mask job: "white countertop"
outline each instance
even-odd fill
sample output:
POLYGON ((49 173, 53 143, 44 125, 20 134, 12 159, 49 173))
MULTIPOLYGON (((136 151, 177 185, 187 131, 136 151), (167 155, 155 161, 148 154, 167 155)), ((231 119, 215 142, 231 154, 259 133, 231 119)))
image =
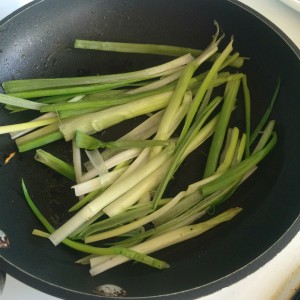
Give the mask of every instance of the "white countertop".
MULTIPOLYGON (((300 233, 298 233, 285 249, 284 249, 273 259, 262 268, 247 277, 232 285, 206 297, 202 297, 201 300, 256 300, 260 299, 265 300, 286 300, 290 299, 289 294, 300 282, 300 233)), ((300 13, 287 6, 278 0, 240 0, 240 1, 256 10, 278 26, 300 48, 300 36, 299 32, 300 26, 300 13)), ((55 300, 56 298, 45 294, 32 288, 27 286, 11 277, 7 276, 6 284, 3 293, 0 297, 1 300, 28 300, 55 300)), ((0 5, 0 19, 12 12, 17 8, 25 4, 30 2, 30 0, 1 0, 0 5)), ((298 0, 282 0, 286 2, 294 2, 293 5, 300 5, 298 0)))
MULTIPOLYGON (((265 17, 275 24, 300 48, 300 36, 299 32, 300 24, 300 13, 294 10, 290 7, 283 3, 279 0, 239 0, 240 2, 245 4, 254 9, 260 13, 265 17)), ((290 3, 296 2, 300 9, 300 0, 281 0, 290 3)))

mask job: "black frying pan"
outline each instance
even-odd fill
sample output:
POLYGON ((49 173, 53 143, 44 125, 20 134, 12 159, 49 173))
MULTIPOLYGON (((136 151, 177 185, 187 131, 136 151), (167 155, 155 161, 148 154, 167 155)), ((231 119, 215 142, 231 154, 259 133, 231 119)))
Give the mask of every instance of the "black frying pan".
MULTIPOLYGON (((299 230, 300 192, 299 178, 300 172, 300 83, 300 51, 281 32, 262 17, 235 4, 235 1, 213 0, 155 0, 149 1, 127 0, 48 0, 34 2, 2 21, 0 28, 0 82, 15 78, 54 77, 77 76, 121 72, 143 68, 167 60, 166 57, 105 53, 73 50, 73 43, 75 38, 177 45, 199 48, 203 48, 209 43, 214 32, 213 20, 217 20, 229 39, 230 35, 235 36, 235 48, 243 55, 252 58, 242 69, 247 73, 254 103, 254 123, 258 120, 271 98, 279 75, 282 80, 282 87, 273 115, 276 120, 279 142, 276 148, 253 177, 239 189, 235 196, 222 209, 238 205, 244 208, 243 213, 232 221, 188 242, 157 253, 157 257, 168 260, 172 267, 162 272, 139 264, 128 263, 91 279, 86 268, 72 263, 81 255, 61 246, 55 248, 46 240, 42 240, 31 235, 32 228, 42 228, 25 203, 21 190, 20 177, 24 178, 33 197, 41 209, 55 225, 67 217, 63 211, 73 200, 71 193, 65 189, 70 183, 59 178, 32 160, 33 152, 18 154, 8 165, 0 167, 1 202, 0 211, 0 228, 9 235, 11 242, 10 249, 0 249, 0 268, 27 284, 61 298, 76 299, 96 299, 91 290, 102 284, 115 284, 124 288, 130 298, 153 297, 183 299, 196 298, 229 285, 260 267, 282 249, 299 230), (60 185, 59 192, 51 187, 54 183, 60 185)), ((6 136, 0 136, 1 159, 17 148, 6 136)), ((1 125, 23 120, 19 115, 9 116, 1 107, 0 114, 1 125)), ((58 142, 45 148, 53 153, 58 151, 58 142)), ((184 170, 193 176, 192 161, 184 170)))

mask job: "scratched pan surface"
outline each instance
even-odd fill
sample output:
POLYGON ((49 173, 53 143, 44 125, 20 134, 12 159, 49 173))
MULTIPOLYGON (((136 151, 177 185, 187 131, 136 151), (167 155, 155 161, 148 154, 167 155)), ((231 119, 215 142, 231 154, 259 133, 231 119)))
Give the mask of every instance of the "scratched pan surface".
MULTIPOLYGON (((55 77, 90 75, 129 71, 146 67, 165 61, 165 57, 101 53, 73 50, 72 45, 75 38, 133 42, 160 43, 202 48, 208 44, 214 31, 213 20, 217 20, 229 39, 230 35, 235 35, 235 47, 242 55, 252 57, 243 69, 248 75, 254 103, 253 110, 254 123, 258 120, 271 97, 278 77, 282 78, 282 87, 273 116, 277 120, 278 144, 276 148, 253 177, 241 187, 231 201, 220 209, 240 205, 245 211, 233 221, 188 242, 157 253, 157 257, 167 260, 171 265, 170 269, 160 271, 138 264, 129 263, 92 278, 88 274, 88 269, 73 263, 81 255, 62 246, 55 248, 47 241, 31 236, 32 228, 42 228, 26 205, 21 192, 20 179, 24 178, 34 199, 47 217, 56 225, 68 217, 64 211, 75 201, 69 189, 70 182, 63 180, 33 161, 33 152, 17 154, 8 165, 3 165, 3 158, 17 149, 7 136, 0 136, 0 183, 1 189, 0 204, 0 229, 10 236, 11 244, 10 249, 0 249, 0 267, 15 277, 36 288, 65 299, 91 299, 97 297, 91 292, 95 287, 104 284, 115 284, 124 288, 129 298, 155 297, 184 299, 195 298, 228 285, 252 272, 264 264, 289 242, 299 229, 300 188, 299 181, 300 159, 300 117, 299 52, 286 37, 258 16, 230 2, 218 0, 184 0, 121 1, 115 0, 48 0, 34 2, 3 21, 0 27, 0 82, 14 78, 55 77)), ((4 124, 21 121, 29 116, 9 115, 1 108, 0 113, 0 123, 4 124)), ((182 173, 193 180, 200 171, 194 168, 196 157, 192 157, 182 173)), ((69 145, 61 148, 59 142, 44 148, 64 156, 69 156, 69 145)), ((179 176, 170 189, 176 190, 185 185, 185 179, 179 176)))

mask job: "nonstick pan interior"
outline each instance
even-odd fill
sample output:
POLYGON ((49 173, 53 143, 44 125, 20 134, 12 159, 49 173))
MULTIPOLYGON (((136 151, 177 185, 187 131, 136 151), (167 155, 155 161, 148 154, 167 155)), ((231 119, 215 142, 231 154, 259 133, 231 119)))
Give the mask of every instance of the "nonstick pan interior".
MULTIPOLYGON (((258 122, 272 96, 279 76, 282 82, 281 90, 273 113, 279 140, 275 150, 262 164, 254 176, 241 187, 230 201, 222 206, 220 210, 238 205, 244 208, 243 213, 229 223, 216 228, 200 237, 157 253, 157 257, 167 260, 171 265, 170 269, 160 271, 138 264, 129 263, 95 277, 89 277, 88 268, 76 265, 74 261, 82 256, 62 246, 55 248, 48 241, 31 236, 32 228, 42 228, 25 203, 21 189, 21 177, 24 179, 33 198, 45 215, 56 225, 68 218, 65 211, 74 200, 67 180, 63 180, 33 161, 34 151, 19 154, 7 165, 0 166, 1 199, 0 228, 10 236, 11 248, 1 250, 0 266, 13 276, 41 290, 65 299, 95 298, 91 290, 102 284, 113 284, 123 287, 127 292, 129 298, 153 297, 170 298, 195 298, 221 288, 247 275, 271 258, 286 244, 299 229, 299 186, 298 181, 300 166, 300 124, 299 120, 300 104, 299 97, 300 93, 299 78, 300 71, 299 52, 286 37, 260 17, 230 2, 222 0, 163 0, 142 1, 96 0, 47 0, 34 2, 4 20, 0 26, 0 83, 11 79, 77 76, 114 73, 140 69, 166 61, 166 57, 74 50, 73 43, 76 38, 87 39, 178 45, 203 49, 210 41, 215 29, 213 21, 218 21, 228 40, 232 34, 235 39, 235 49, 250 59, 242 69, 248 76, 253 102, 253 123, 258 122)), ((2 159, 17 149, 7 136, 0 136, 0 150, 2 159)), ((0 122, 4 124, 22 121, 24 117, 17 114, 9 115, 1 107, 0 122)), ((193 156, 181 172, 194 178, 200 170, 195 169, 193 156)), ((44 148, 51 152, 69 155, 69 144, 61 149, 58 142, 44 148)), ((178 177, 172 187, 178 190, 185 179, 178 177)))

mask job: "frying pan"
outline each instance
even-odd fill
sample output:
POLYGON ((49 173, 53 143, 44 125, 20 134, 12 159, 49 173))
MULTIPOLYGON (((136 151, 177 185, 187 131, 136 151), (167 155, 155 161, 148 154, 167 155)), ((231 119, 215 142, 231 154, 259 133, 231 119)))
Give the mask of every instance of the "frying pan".
MULTIPOLYGON (((66 299, 94 299, 99 297, 92 292, 97 285, 114 284, 126 289, 128 299, 152 298, 171 299, 194 299, 229 285, 255 271, 278 253, 300 229, 299 211, 300 131, 300 86, 299 82, 300 66, 300 52, 282 32, 259 15, 234 1, 214 0, 156 0, 148 1, 126 0, 46 0, 33 2, 2 21, 0 25, 0 82, 12 79, 26 78, 79 76, 123 72, 140 69, 166 61, 166 57, 74 50, 73 43, 76 38, 101 40, 178 45, 203 49, 210 41, 214 30, 213 21, 217 20, 229 39, 232 34, 235 39, 235 49, 250 59, 242 69, 248 74, 253 103, 253 124, 257 123, 271 98, 278 78, 282 81, 281 90, 272 116, 275 120, 279 141, 276 147, 256 172, 221 209, 238 205, 244 208, 243 212, 232 221, 216 228, 195 239, 156 253, 157 257, 166 260, 171 264, 171 268, 161 271, 137 264, 128 263, 95 277, 89 277, 87 268, 73 264, 81 255, 63 246, 53 247, 49 241, 37 238, 31 235, 32 228, 42 228, 25 203, 20 186, 20 179, 24 178, 31 195, 42 211, 55 226, 68 218, 65 211, 74 200, 68 188, 70 184, 33 161, 33 151, 16 155, 9 164, 0 166, 1 203, 0 210, 0 228, 10 237, 11 247, 0 251, 0 268, 27 284, 55 296, 66 299)), ((17 149, 7 136, 0 136, 1 158, 17 149)), ((1 124, 19 122, 29 117, 16 114, 9 116, 1 107, 0 114, 1 124)), ((68 148, 58 142, 44 148, 51 152, 63 154, 68 152, 68 148)), ((182 173, 194 178, 193 157, 182 173)), ((180 189, 180 176, 172 188, 180 189)))

